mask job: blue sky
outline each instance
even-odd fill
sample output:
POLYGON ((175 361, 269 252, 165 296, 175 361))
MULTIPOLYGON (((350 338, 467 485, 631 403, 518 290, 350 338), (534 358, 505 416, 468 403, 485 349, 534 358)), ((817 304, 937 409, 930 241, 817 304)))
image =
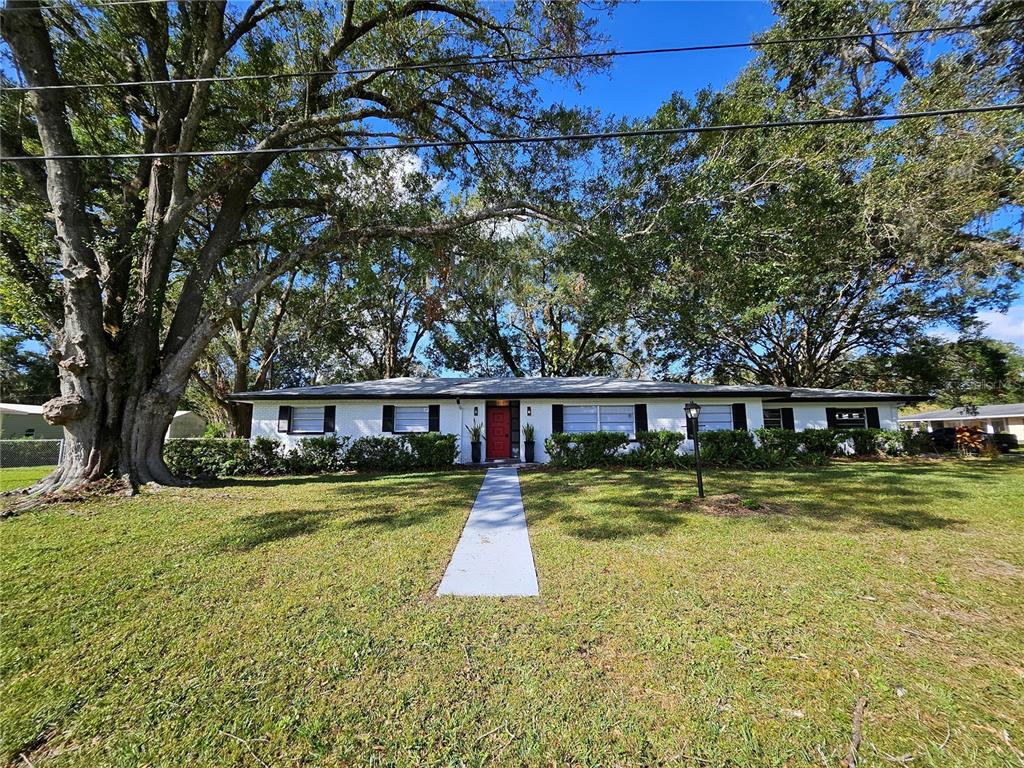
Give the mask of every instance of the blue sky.
MULTIPOLYGON (((753 57, 754 52, 748 49, 628 57, 614 59, 610 70, 585 78, 583 93, 567 93, 561 83, 547 90, 546 94, 572 105, 599 107, 604 112, 633 117, 650 116, 674 91, 689 96, 706 87, 721 88, 728 84, 753 57)), ((771 26, 775 18, 767 2, 671 2, 664 0, 644 0, 640 3, 620 5, 609 15, 599 14, 599 31, 607 37, 607 48, 621 50, 742 42, 771 26)))

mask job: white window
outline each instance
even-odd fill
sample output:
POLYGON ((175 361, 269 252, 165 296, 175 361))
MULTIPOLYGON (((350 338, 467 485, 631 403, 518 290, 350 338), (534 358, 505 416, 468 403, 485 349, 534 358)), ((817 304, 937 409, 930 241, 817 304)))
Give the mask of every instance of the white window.
POLYGON ((867 424, 866 417, 866 413, 864 409, 836 409, 834 413, 835 427, 844 429, 855 428, 866 428, 867 424))
POLYGON ((324 406, 293 406, 291 416, 291 433, 323 433, 324 429, 324 406))
POLYGON ((630 405, 600 405, 599 409, 600 417, 600 427, 601 431, 623 432, 627 434, 632 434, 634 429, 634 407, 630 405))
POLYGON ((763 408, 763 417, 764 427, 770 429, 783 429, 782 416, 782 410, 779 408, 763 408))
POLYGON ((394 431, 397 433, 414 432, 429 432, 429 406, 424 406, 396 406, 395 410, 394 431))
POLYGON ((563 409, 563 430, 568 433, 577 433, 603 431, 623 432, 631 435, 634 430, 634 407, 630 405, 565 405, 563 409))
POLYGON ((599 427, 598 405, 566 405, 563 409, 563 428, 566 433, 596 432, 599 427))
POLYGON ((732 408, 730 404, 722 404, 708 405, 706 404, 702 406, 699 416, 699 431, 728 430, 733 430, 732 413, 732 408))

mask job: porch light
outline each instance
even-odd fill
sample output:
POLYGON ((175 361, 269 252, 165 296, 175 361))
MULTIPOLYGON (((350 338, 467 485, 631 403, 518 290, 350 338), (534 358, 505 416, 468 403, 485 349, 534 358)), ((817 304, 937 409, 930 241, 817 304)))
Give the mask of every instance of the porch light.
POLYGON ((704 492, 700 451, 699 442, 699 416, 701 409, 700 404, 692 401, 684 405, 684 411, 687 418, 688 431, 692 426, 692 437, 694 444, 695 465, 697 477, 698 493, 699 498, 704 498, 704 492))

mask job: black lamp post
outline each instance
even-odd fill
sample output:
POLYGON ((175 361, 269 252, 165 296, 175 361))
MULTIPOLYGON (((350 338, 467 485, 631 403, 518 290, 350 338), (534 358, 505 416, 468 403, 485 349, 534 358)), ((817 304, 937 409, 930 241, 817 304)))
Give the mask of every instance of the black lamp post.
POLYGON ((699 441, 699 416, 701 409, 700 404, 691 401, 684 406, 688 424, 688 429, 692 431, 692 436, 694 443, 694 448, 698 490, 698 494, 699 498, 704 498, 704 493, 701 461, 699 441))

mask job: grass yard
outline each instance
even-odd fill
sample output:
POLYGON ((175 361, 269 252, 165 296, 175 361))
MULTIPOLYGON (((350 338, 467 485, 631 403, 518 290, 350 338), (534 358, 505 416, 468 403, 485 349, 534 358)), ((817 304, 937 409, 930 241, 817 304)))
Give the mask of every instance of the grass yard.
POLYGON ((482 476, 479 472, 253 481, 41 509, 3 522, 0 645, 0 758, 37 766, 422 764, 782 766, 839 764, 850 740, 853 704, 866 697, 860 765, 1020 766, 1024 732, 1024 461, 837 464, 824 470, 709 474, 708 492, 735 491, 749 504, 787 504, 785 514, 713 517, 679 503, 693 494, 692 476, 677 472, 596 471, 523 473, 523 494, 541 587, 541 599, 433 598, 482 476))
POLYGON ((52 466, 39 466, 35 467, 26 467, 0 468, 0 492, 29 487, 50 473, 55 468, 52 466))

